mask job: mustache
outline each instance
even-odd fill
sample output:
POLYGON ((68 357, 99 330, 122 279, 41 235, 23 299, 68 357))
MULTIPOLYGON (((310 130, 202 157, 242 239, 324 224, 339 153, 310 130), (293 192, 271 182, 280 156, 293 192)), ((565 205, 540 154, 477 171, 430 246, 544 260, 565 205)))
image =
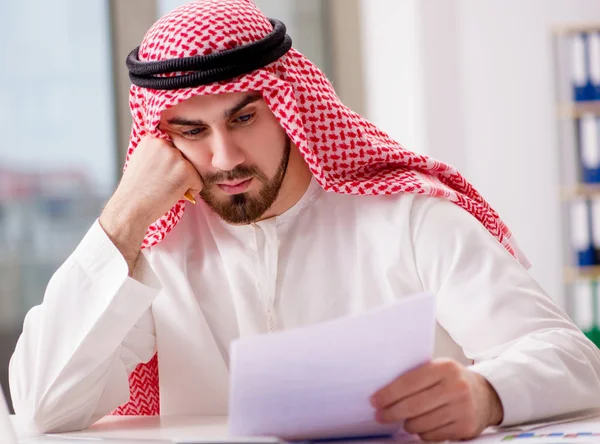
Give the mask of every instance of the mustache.
POLYGON ((208 173, 202 176, 202 179, 205 185, 211 185, 223 181, 244 180, 255 176, 262 181, 267 179, 259 169, 253 166, 247 165, 240 165, 229 171, 223 171, 212 173, 208 173))

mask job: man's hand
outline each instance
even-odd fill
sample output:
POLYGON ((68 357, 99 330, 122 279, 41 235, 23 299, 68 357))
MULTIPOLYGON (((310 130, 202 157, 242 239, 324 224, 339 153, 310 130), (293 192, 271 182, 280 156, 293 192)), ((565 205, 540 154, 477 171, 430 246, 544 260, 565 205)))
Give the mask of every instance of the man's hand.
POLYGON ((127 262, 131 274, 140 251, 142 242, 149 225, 162 216, 179 201, 188 189, 194 198, 202 189, 202 181, 196 169, 170 141, 145 136, 141 141, 131 157, 117 189, 107 204, 99 219, 100 224, 109 237, 122 254, 127 262))
POLYGON ((466 368, 457 362, 449 359, 437 359, 402 375, 372 396, 371 403, 376 409, 376 421, 383 423, 391 423, 404 421, 404 428, 408 433, 417 434, 425 441, 457 440, 474 438, 480 434, 486 427, 499 424, 503 418, 503 408, 496 392, 483 376, 466 368))

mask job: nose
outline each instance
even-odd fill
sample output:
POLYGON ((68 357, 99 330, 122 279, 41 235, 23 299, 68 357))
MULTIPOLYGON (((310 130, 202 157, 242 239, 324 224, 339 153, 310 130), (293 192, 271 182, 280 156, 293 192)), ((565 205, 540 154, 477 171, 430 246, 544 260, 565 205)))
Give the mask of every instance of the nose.
POLYGON ((237 166, 244 162, 245 157, 243 152, 232 137, 225 131, 214 133, 212 144, 212 166, 217 169, 223 171, 228 171, 232 170, 237 166))

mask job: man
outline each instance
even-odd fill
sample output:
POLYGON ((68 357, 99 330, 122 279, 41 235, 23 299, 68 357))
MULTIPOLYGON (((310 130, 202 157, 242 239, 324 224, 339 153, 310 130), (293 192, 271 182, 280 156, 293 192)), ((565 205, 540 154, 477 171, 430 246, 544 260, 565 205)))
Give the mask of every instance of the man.
POLYGON ((427 440, 462 439, 477 436, 486 426, 517 424, 600 406, 600 354, 526 272, 527 263, 504 224, 478 193, 451 167, 410 152, 341 104, 324 75, 293 48, 281 22, 266 19, 249 0, 200 0, 177 9, 158 21, 127 59, 133 84, 130 104, 134 122, 127 166, 118 188, 82 242, 50 281, 43 303, 29 312, 9 369, 15 410, 45 432, 81 429, 118 408, 117 413, 180 415, 227 414, 229 345, 233 339, 306 325, 374 308, 426 290, 437 296, 436 358, 381 388, 371 399, 374 417, 383 423, 405 421, 405 428, 427 440))

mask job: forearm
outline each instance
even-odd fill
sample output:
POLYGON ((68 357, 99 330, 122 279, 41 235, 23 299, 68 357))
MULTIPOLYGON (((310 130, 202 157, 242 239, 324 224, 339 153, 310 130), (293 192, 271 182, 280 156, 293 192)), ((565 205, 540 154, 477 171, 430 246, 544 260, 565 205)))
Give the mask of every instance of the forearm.
POLYGON ((577 411, 600 407, 600 351, 584 335, 574 330, 558 329, 550 329, 530 334, 522 338, 495 358, 477 363, 470 368, 486 378, 498 394, 503 406, 504 414, 502 426, 511 425, 548 418, 577 411))
POLYGON ((516 260, 468 213, 450 204, 424 201, 425 211, 417 212, 413 223, 420 229, 415 238, 415 249, 419 272, 425 289, 437 294, 437 320, 450 336, 462 349, 466 357, 477 362, 472 368, 486 378, 498 394, 504 409, 503 425, 521 423, 600 406, 600 353, 516 260), (438 221, 443 221, 443 228, 438 221))
POLYGON ((126 201, 117 194, 115 194, 108 203, 98 220, 99 224, 126 261, 130 276, 131 276, 140 253, 142 243, 148 227, 150 223, 143 215, 133 211, 126 201))
MULTIPOLYGON (((145 334, 135 331, 135 355, 151 358, 155 347, 152 321, 144 318, 151 316, 149 308, 157 292, 128 277, 126 264, 106 237, 98 243, 98 233, 102 238, 102 232, 89 233, 76 251, 55 274, 48 286, 43 303, 29 312, 26 318, 23 331, 10 364, 10 385, 16 413, 32 422, 40 431, 62 431, 84 428, 129 399, 127 368, 134 364, 125 359, 122 344, 136 325, 145 324, 145 334)), ((98 225, 89 231, 102 230, 98 225)))

